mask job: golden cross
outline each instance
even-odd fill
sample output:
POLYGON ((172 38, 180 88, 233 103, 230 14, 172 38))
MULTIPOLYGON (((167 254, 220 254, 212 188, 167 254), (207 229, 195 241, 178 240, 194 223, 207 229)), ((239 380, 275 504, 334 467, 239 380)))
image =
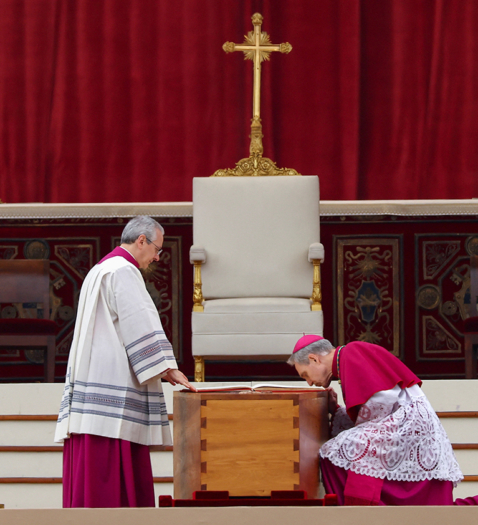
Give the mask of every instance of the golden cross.
POLYGON ((271 43, 269 35, 265 32, 261 32, 261 27, 263 19, 262 14, 256 13, 252 16, 252 22, 255 30, 250 32, 245 36, 244 44, 236 44, 231 42, 227 42, 222 46, 225 52, 243 51, 246 59, 252 60, 254 73, 253 88, 253 116, 251 128, 251 144, 250 149, 251 157, 261 157, 263 152, 262 141, 262 128, 260 116, 260 94, 261 72, 261 62, 270 59, 271 52, 278 51, 282 53, 288 53, 292 50, 292 46, 288 43, 284 43, 276 45, 271 43))

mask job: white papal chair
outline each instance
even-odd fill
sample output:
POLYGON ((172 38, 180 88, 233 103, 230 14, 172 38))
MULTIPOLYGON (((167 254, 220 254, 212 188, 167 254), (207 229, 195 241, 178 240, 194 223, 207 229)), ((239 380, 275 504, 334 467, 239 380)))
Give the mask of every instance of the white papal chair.
POLYGON ((195 266, 194 301, 192 317, 192 352, 195 359, 195 381, 204 381, 204 368, 206 360, 285 360, 290 354, 298 338, 305 333, 322 334, 323 328, 320 282, 320 265, 324 257, 324 249, 320 242, 319 219, 319 182, 316 176, 243 176, 196 178, 193 182, 193 245, 190 251, 190 261, 195 266))

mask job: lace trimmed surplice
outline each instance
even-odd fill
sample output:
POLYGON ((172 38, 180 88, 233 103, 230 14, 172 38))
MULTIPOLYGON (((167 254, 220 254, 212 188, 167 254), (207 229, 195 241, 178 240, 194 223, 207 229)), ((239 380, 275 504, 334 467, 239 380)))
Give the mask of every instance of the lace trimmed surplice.
POLYGON ((450 481, 456 485, 463 477, 453 452, 451 444, 434 410, 418 385, 402 389, 397 385, 392 389, 375 393, 359 410, 355 426, 342 406, 337 410, 332 426, 332 438, 321 447, 320 455, 339 467, 359 474, 382 479, 402 481, 419 481, 436 479, 450 481))

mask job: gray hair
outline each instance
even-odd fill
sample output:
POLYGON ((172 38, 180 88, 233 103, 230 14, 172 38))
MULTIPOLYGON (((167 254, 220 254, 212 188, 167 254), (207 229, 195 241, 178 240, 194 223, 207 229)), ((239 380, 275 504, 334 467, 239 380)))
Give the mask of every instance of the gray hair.
POLYGON ((312 353, 313 354, 324 356, 330 353, 334 348, 334 347, 330 341, 326 339, 322 339, 306 346, 300 350, 294 353, 293 353, 286 363, 293 367, 296 364, 300 364, 305 365, 309 364, 308 355, 312 353))
POLYGON ((139 215, 130 220, 125 227, 122 233, 121 240, 121 244, 132 244, 141 235, 143 234, 150 240, 147 242, 156 240, 158 228, 164 236, 164 228, 155 220, 149 216, 139 215))

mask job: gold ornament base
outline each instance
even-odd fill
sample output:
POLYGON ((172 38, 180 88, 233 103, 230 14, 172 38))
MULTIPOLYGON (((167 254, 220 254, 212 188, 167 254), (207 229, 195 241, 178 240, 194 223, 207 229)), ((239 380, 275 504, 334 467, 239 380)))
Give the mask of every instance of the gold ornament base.
POLYGON ((248 157, 250 158, 245 158, 236 163, 236 167, 233 169, 222 169, 216 170, 212 176, 214 177, 229 176, 296 176, 300 175, 296 170, 288 168, 278 168, 276 164, 271 159, 260 157, 248 157))

